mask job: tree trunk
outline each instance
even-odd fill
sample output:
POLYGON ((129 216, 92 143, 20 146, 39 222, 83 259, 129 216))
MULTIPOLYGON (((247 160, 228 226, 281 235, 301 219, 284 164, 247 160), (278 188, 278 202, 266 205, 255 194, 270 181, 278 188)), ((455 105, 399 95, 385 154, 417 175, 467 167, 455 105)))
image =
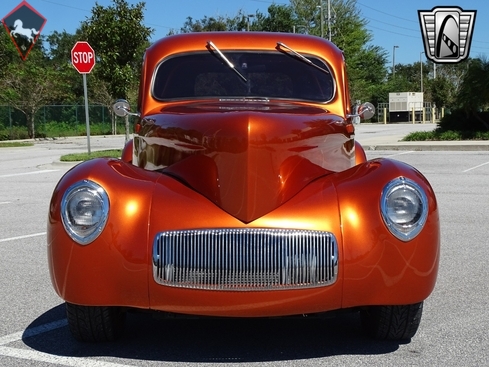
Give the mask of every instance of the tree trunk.
POLYGON ((28 135, 31 139, 35 138, 35 124, 34 120, 35 118, 35 114, 33 113, 26 116, 28 121, 28 135))

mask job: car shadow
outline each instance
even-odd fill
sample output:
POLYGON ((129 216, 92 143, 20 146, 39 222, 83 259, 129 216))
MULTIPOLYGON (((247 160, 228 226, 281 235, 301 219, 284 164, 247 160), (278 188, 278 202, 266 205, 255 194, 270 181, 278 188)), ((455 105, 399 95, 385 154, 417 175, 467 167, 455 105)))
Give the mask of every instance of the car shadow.
POLYGON ((330 317, 257 318, 154 318, 151 313, 127 313, 124 335, 116 342, 95 344, 78 342, 73 339, 67 326, 61 322, 62 326, 33 336, 29 331, 33 328, 65 319, 64 303, 48 311, 32 322, 25 331, 22 339, 25 344, 36 350, 57 356, 94 357, 98 356, 156 361, 179 362, 231 363, 236 362, 258 362, 317 358, 341 355, 370 355, 391 353, 399 348, 400 342, 371 340, 362 334, 359 313, 343 313, 330 317))

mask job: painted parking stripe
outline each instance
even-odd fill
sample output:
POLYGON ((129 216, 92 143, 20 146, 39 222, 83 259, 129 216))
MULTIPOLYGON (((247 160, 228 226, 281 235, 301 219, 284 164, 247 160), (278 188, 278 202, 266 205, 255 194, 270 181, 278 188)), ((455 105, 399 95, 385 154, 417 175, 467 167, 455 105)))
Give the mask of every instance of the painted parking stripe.
POLYGON ((39 171, 35 171, 20 173, 12 174, 0 175, 0 178, 14 177, 26 175, 39 174, 45 173, 56 172, 61 171, 59 170, 37 170, 39 171))
POLYGON ((15 348, 0 346, 0 356, 4 356, 12 358, 21 359, 31 361, 47 363, 72 367, 133 367, 130 365, 126 365, 115 363, 95 360, 86 358, 76 357, 69 357, 54 355, 33 350, 15 348))
POLYGON ((27 235, 20 236, 7 238, 3 239, 0 239, 0 244, 1 242, 5 242, 12 241, 22 239, 34 237, 46 235, 46 232, 41 232, 39 233, 38 233, 27 235))
POLYGON ((23 339, 21 338, 26 338, 35 336, 44 333, 66 326, 67 326, 67 319, 62 319, 49 323, 45 324, 35 327, 27 329, 23 331, 0 337, 0 346, 1 346, 23 339))
POLYGON ((468 172, 472 170, 474 170, 481 167, 489 164, 489 162, 488 162, 481 164, 470 168, 461 172, 465 173, 468 172))
POLYGON ((59 365, 75 367, 132 367, 129 365, 121 364, 78 357, 69 357, 50 354, 30 349, 26 349, 7 347, 6 345, 13 342, 19 341, 25 338, 33 337, 63 327, 67 326, 67 319, 62 319, 49 323, 45 324, 19 332, 0 337, 0 356, 4 356, 12 358, 27 360, 37 362, 49 363, 59 365))
POLYGON ((397 154, 388 155, 385 157, 391 157, 403 155, 413 153, 416 151, 404 151, 406 152, 395 153, 397 154))

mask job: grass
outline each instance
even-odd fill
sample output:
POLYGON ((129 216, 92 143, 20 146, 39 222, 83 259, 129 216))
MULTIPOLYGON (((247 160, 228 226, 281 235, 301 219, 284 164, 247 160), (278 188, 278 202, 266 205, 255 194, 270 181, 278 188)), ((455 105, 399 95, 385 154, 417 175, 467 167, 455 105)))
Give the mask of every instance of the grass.
POLYGON ((412 132, 402 139, 402 141, 449 141, 472 140, 489 140, 489 132, 460 131, 448 130, 444 131, 439 129, 436 129, 432 131, 424 131, 412 132))
POLYGON ((122 153, 121 149, 116 150, 108 150, 91 152, 91 154, 85 153, 75 153, 64 155, 60 157, 60 161, 67 162, 72 162, 85 161, 90 159, 103 157, 112 158, 120 158, 122 153))
POLYGON ((32 146, 35 144, 28 142, 0 142, 0 148, 5 147, 23 147, 32 146))

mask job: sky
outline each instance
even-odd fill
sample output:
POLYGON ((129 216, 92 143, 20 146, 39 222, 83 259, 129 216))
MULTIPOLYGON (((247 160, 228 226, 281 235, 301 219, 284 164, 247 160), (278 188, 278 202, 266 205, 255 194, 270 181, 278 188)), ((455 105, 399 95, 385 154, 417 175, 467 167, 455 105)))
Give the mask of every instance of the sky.
MULTIPOLYGON (((476 10, 477 12, 470 51, 470 57, 489 57, 489 0, 356 0, 361 14, 368 22, 367 28, 373 35, 372 45, 379 46, 386 50, 390 64, 395 57, 395 63, 408 64, 427 60, 423 54, 424 48, 418 17, 418 10, 430 10, 435 7, 444 6, 457 6, 465 10, 476 10)), ((189 15, 195 20, 218 15, 233 17, 241 10, 246 14, 253 14, 257 11, 267 14, 267 8, 272 4, 290 4, 287 0, 146 0, 145 25, 154 29, 152 41, 165 37, 171 29, 179 30, 189 15)), ((47 20, 41 34, 47 35, 54 31, 74 33, 82 21, 91 16, 91 10, 97 1, 93 0, 76 1, 72 0, 27 0, 27 2, 47 20)), ((22 0, 0 0, 0 19, 4 19, 22 0)), ((107 6, 111 4, 112 0, 98 0, 98 5, 107 6)), ((327 13, 327 0, 323 0, 325 17, 327 13)), ((127 0, 132 5, 141 1, 127 0)))

